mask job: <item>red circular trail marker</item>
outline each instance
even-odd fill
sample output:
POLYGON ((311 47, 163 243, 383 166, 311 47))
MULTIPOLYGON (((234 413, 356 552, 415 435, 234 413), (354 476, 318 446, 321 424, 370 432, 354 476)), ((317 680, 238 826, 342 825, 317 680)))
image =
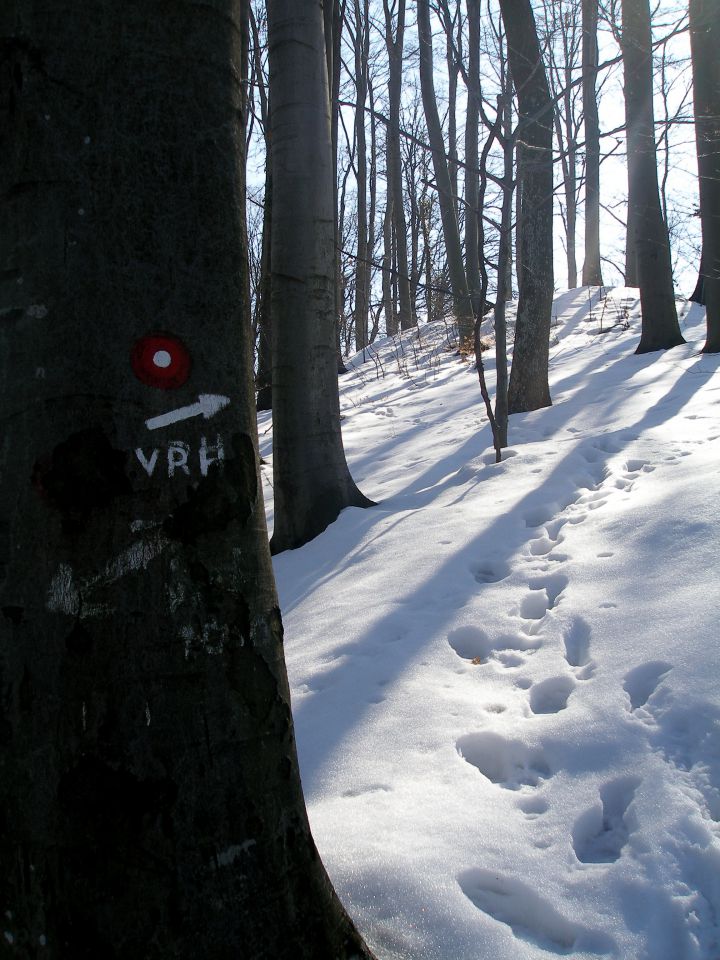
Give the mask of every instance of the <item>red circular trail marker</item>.
POLYGON ((170 334, 156 333, 141 337, 134 345, 131 352, 131 363, 133 371, 140 381, 147 385, 163 389, 172 389, 182 386, 190 376, 191 360, 188 350, 180 339, 170 334))

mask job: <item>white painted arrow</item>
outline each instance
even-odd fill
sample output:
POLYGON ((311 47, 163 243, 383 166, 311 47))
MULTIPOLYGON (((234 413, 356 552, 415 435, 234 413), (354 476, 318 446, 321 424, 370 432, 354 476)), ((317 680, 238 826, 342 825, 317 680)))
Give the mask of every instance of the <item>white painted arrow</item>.
POLYGON ((222 395, 206 395, 201 394, 198 398, 198 402, 190 405, 179 408, 146 420, 146 427, 151 431, 183 420, 202 415, 205 419, 209 419, 230 403, 230 398, 222 395))

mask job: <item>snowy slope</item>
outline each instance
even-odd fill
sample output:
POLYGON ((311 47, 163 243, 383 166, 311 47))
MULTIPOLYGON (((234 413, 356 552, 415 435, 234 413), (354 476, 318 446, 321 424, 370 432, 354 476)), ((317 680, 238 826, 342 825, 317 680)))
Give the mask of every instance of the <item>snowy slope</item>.
MULTIPOLYGON (((640 332, 635 291, 615 289, 604 302, 584 288, 557 297, 551 365, 552 408, 510 418, 510 447, 496 466, 472 364, 445 349, 442 324, 377 345, 377 358, 356 358, 341 386, 345 444, 354 477, 378 506, 368 510, 349 509, 314 543, 275 558, 303 779, 315 839, 339 893, 379 957, 445 960, 546 960, 551 956, 616 957, 626 960, 719 960, 720 943, 720 631, 717 626, 720 474, 720 358, 702 354, 703 309, 680 304, 687 345, 662 353, 633 356, 640 332)), ((260 418, 262 451, 270 462, 270 420, 260 418)), ((272 515, 271 467, 267 466, 265 490, 272 515)), ((486 353, 491 389, 494 363, 486 353)))

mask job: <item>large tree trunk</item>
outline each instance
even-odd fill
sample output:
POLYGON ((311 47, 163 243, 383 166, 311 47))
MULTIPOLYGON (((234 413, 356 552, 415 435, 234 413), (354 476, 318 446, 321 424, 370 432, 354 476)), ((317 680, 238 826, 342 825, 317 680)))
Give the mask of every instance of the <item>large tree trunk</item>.
POLYGON ((550 96, 530 0, 501 0, 500 5, 507 38, 509 64, 518 99, 519 125, 518 140, 522 145, 520 165, 521 219, 519 266, 519 296, 513 357, 508 394, 508 413, 523 412, 550 405, 551 401, 548 380, 549 341, 553 292, 553 170, 552 153, 553 131, 553 103, 550 96))
POLYGON ((706 306, 707 337, 704 352, 720 352, 720 55, 720 27, 716 3, 705 0, 690 0, 689 8, 694 90, 695 122, 699 177, 700 209, 703 242, 701 271, 703 300, 706 306))
POLYGON ((582 284, 603 286, 600 251, 600 134, 597 95, 598 53, 597 28, 598 24, 598 0, 582 0, 582 93, 585 139, 585 226, 584 259, 582 284))
POLYGON ((368 956, 338 902, 311 841, 300 788, 282 647, 282 628, 272 576, 257 463, 244 222, 244 91, 247 6, 231 0, 199 6, 17 0, 2 21, 23 26, 2 36, 3 70, 14 86, 0 102, 2 138, 0 252, 5 282, 0 290, 1 501, 0 900, 3 912, 3 956, 57 960, 304 958, 368 956))
POLYGON ((438 113, 433 77, 433 53, 428 0, 417 0, 417 14, 420 49, 420 75, 423 104, 432 154, 433 166, 437 186, 455 316, 457 320, 461 344, 471 344, 474 336, 474 319, 462 254, 459 229, 451 179, 449 173, 442 130, 438 113))
POLYGON ((649 0, 622 0, 622 48, 624 65, 629 191, 629 208, 628 221, 633 231, 629 238, 635 250, 642 317, 641 339, 636 352, 642 353, 669 348, 684 342, 678 323, 673 286, 669 239, 660 204, 654 131, 651 30, 649 0))
POLYGON ((335 221, 328 75, 325 66, 322 8, 309 0, 300 4, 285 0, 271 0, 268 4, 271 119, 273 146, 272 295, 273 323, 273 384, 275 524, 272 541, 273 552, 296 547, 315 537, 336 519, 343 507, 371 505, 356 487, 347 466, 341 436, 335 341, 335 221))

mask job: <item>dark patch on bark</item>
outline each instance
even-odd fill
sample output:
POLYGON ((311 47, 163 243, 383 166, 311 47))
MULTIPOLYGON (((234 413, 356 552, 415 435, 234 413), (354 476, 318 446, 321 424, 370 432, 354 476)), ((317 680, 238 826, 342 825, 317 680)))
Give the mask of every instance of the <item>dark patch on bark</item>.
POLYGON ((2 614, 15 625, 18 626, 23 622, 24 616, 24 607, 13 605, 7 605, 2 607, 2 614))
POLYGON ((18 689, 18 701, 20 712, 31 713, 35 699, 35 693, 31 676, 26 666, 24 669, 23 676, 18 689))
POLYGON ((84 526, 93 511, 106 509, 118 497, 131 495, 132 488, 126 473, 127 453, 113 448, 102 429, 98 426, 77 432, 54 448, 50 456, 37 461, 34 467, 32 481, 41 496, 63 515, 63 528, 65 533, 78 533, 84 526))
POLYGON ((241 433, 233 436, 232 441, 233 456, 225 460, 221 467, 214 468, 190 491, 187 501, 173 511, 163 524, 164 531, 169 537, 186 545, 195 543, 200 536, 226 530, 232 522, 244 525, 254 510, 257 498, 257 488, 255 448, 249 435, 241 433))
POLYGON ((86 655, 91 650, 93 643, 93 639, 88 630, 79 622, 75 624, 65 640, 65 645, 68 652, 78 655, 86 655))
POLYGON ((90 842, 83 848, 87 857, 88 876, 92 875, 98 848, 119 849, 118 834, 124 835, 135 840, 142 831, 145 824, 166 816, 174 805, 178 792, 177 786, 170 778, 141 780, 134 774, 124 769, 111 767, 97 757, 85 756, 60 778, 58 789, 58 803, 73 823, 82 824, 90 842))

